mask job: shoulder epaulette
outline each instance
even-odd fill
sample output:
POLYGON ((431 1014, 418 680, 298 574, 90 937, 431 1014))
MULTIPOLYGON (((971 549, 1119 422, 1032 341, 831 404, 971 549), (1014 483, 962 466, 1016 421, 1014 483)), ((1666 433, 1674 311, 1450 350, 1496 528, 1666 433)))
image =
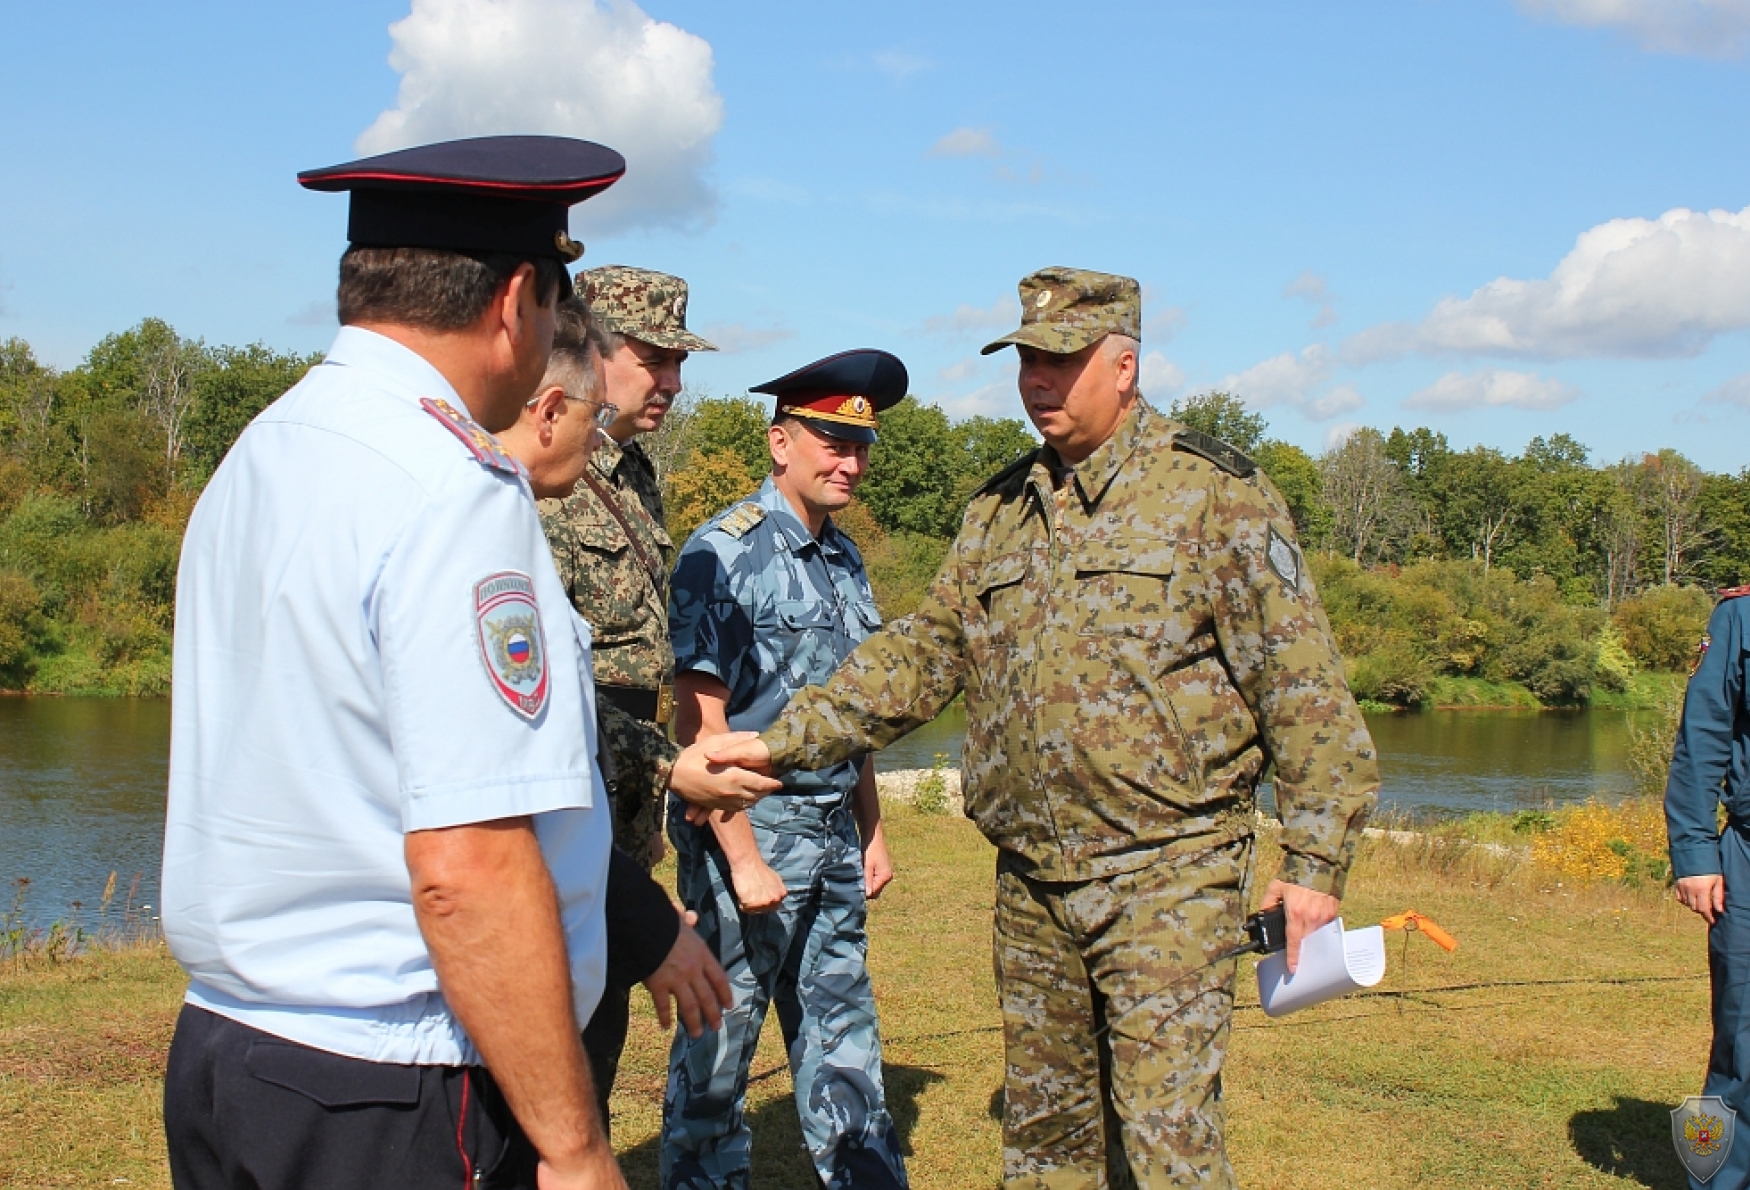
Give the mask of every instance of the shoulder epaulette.
POLYGON ((1029 470, 1039 457, 1039 448, 1035 448, 1025 453, 984 482, 973 494, 982 495, 1000 486, 1018 474, 1029 470))
POLYGON ((1718 600, 1722 602, 1750 595, 1750 585, 1746 585, 1725 589, 1719 592, 1718 600))
POLYGON ((766 510, 757 504, 750 502, 744 502, 731 509, 715 527, 732 538, 739 539, 766 518, 766 510))
POLYGON ((443 425, 465 445, 478 462, 490 468, 515 475, 522 474, 523 468, 496 440, 469 417, 443 399, 423 398, 420 402, 421 407, 443 425))
POLYGON ((1173 440, 1173 447, 1198 455, 1238 478, 1249 479, 1257 472, 1258 466, 1253 460, 1226 442, 1199 431, 1187 429, 1177 433, 1173 440))

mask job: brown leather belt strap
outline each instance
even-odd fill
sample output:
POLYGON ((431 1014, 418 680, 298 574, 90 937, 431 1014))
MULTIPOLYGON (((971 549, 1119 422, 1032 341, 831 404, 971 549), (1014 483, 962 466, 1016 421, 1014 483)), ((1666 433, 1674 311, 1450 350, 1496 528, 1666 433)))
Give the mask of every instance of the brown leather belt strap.
POLYGON ((598 697, 634 718, 665 727, 672 717, 674 703, 673 686, 663 685, 655 689, 606 683, 597 683, 598 697))
POLYGON ((583 479, 590 489, 619 524, 626 536, 631 550, 651 580, 653 589, 660 596, 663 590, 663 567, 657 559, 652 558, 635 533, 611 489, 601 483, 590 469, 586 468, 583 479))

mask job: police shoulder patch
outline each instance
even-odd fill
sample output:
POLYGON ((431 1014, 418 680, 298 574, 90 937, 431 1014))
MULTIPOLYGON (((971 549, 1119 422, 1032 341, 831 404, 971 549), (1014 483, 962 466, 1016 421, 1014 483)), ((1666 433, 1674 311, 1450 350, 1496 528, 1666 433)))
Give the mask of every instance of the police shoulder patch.
POLYGON ((518 571, 501 571, 486 576, 473 587, 479 645, 488 676, 495 690, 511 709, 528 720, 534 720, 542 710, 549 694, 549 670, 546 644, 531 577, 518 571))
POLYGON ((1269 527, 1266 551, 1266 560, 1270 568, 1292 592, 1298 592, 1302 569, 1301 557, 1296 546, 1272 523, 1269 527))
POLYGON ((1249 480, 1259 469, 1254 461, 1228 443, 1199 431, 1187 429, 1177 433, 1173 440, 1173 447, 1198 455, 1238 478, 1249 480))
POLYGON ((765 519, 766 511, 758 505, 751 502, 744 502, 731 509, 715 527, 734 539, 739 539, 755 526, 765 519))
POLYGON ((495 439, 467 415, 443 399, 421 398, 420 407, 436 419, 465 445, 478 462, 492 469, 515 475, 522 474, 523 468, 495 439))

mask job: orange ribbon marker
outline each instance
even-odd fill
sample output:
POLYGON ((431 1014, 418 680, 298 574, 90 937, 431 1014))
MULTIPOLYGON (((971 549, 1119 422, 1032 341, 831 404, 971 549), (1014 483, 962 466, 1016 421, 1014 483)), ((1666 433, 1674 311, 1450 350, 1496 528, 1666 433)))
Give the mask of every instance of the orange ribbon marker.
POLYGON ((1403 913, 1386 918, 1380 923, 1383 928, 1389 930, 1403 930, 1407 932, 1420 932, 1449 953, 1457 949, 1458 941, 1431 919, 1413 910, 1408 910, 1403 913))

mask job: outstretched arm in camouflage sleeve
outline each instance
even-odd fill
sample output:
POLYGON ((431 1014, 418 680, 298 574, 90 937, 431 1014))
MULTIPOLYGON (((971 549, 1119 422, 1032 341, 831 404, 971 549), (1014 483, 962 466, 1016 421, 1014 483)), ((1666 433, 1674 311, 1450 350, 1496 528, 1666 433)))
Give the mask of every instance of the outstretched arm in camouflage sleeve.
POLYGON ((797 692, 774 723, 752 745, 734 746, 723 740, 703 740, 712 761, 781 773, 820 768, 883 748, 918 727, 931 722, 961 689, 966 666, 965 615, 961 596, 959 544, 958 540, 918 609, 868 638, 845 660, 825 687, 809 686, 797 692))
POLYGON ((1214 492, 1209 511, 1212 543, 1224 553, 1211 559, 1218 640, 1240 692, 1251 709, 1275 768, 1275 792, 1286 858, 1263 902, 1285 900, 1290 910, 1290 951, 1299 950, 1294 919, 1297 899, 1328 920, 1332 916, 1364 824, 1377 798, 1377 761, 1368 729, 1349 691, 1325 614, 1304 563, 1285 504, 1261 475, 1254 482, 1227 479, 1214 492), (1330 903, 1308 902, 1279 885, 1291 885, 1323 895, 1330 903))

